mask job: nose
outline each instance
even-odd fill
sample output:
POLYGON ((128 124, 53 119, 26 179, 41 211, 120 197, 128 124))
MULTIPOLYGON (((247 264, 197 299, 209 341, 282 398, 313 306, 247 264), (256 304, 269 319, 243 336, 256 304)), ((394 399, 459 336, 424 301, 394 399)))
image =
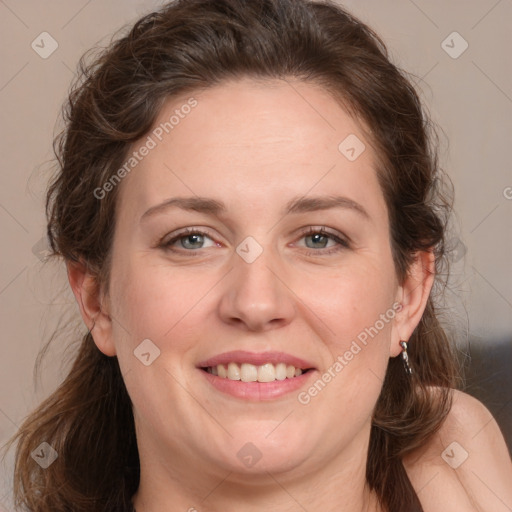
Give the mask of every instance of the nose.
POLYGON ((284 326, 290 323, 296 313, 293 291, 287 286, 285 276, 278 261, 273 255, 271 250, 267 249, 254 261, 250 264, 236 253, 232 256, 234 267, 223 282, 224 289, 219 305, 219 315, 224 322, 232 325, 236 325, 250 331, 265 331, 284 326))

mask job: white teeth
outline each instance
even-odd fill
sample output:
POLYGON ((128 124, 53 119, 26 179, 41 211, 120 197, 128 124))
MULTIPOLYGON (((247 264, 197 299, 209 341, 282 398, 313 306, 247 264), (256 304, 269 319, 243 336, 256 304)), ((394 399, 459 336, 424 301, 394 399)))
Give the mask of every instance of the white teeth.
MULTIPOLYGON (((240 368, 241 381, 246 382, 256 382, 258 379, 258 367, 247 363, 243 363, 240 368)), ((229 364, 234 364, 233 362, 229 364)))
POLYGON ((276 380, 276 372, 275 368, 273 364, 268 363, 258 367, 257 372, 257 380, 260 382, 271 382, 276 380))
POLYGON ((207 372, 222 378, 227 378, 231 380, 237 380, 245 382, 272 382, 276 380, 280 381, 300 376, 303 372, 301 368, 296 368, 292 365, 287 365, 284 363, 279 363, 276 365, 269 363, 259 366, 248 363, 243 363, 240 365, 231 361, 227 366, 220 364, 216 366, 207 368, 207 372))
POLYGON ((227 377, 231 380, 241 380, 240 367, 235 363, 230 363, 228 364, 227 377))
POLYGON ((286 379, 286 364, 284 363, 278 363, 275 367, 275 373, 276 379, 281 381, 282 380, 286 379))
MULTIPOLYGON (((211 367, 212 369, 213 370, 213 368, 216 368, 219 377, 223 378, 227 378, 227 371, 224 365, 217 365, 216 367, 211 367)), ((212 374, 213 372, 212 370, 212 374)))

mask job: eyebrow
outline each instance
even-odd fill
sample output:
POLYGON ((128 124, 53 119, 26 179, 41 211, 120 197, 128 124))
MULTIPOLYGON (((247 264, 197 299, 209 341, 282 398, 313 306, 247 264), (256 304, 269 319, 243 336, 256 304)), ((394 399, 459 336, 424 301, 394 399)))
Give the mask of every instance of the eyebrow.
MULTIPOLYGON (((286 204, 282 212, 283 215, 294 214, 325 210, 335 208, 341 208, 354 211, 369 221, 370 216, 364 207, 360 204, 353 200, 343 196, 329 196, 313 196, 309 197, 301 196, 294 198, 286 204)), ((185 197, 171 198, 148 209, 141 217, 141 222, 147 219, 165 211, 170 208, 175 207, 187 211, 194 211, 218 217, 228 212, 225 203, 211 198, 195 196, 193 197, 185 197)))

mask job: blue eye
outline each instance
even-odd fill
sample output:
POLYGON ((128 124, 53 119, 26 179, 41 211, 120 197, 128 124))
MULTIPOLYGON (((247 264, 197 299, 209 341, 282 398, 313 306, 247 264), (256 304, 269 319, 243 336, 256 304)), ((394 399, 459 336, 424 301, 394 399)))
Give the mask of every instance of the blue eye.
MULTIPOLYGON (((191 256, 195 256, 200 250, 212 247, 220 247, 219 243, 215 242, 209 233, 200 229, 186 228, 171 238, 160 243, 158 247, 166 250, 191 256), (204 244, 209 240, 209 245, 204 244)), ((328 232, 325 227, 319 228, 310 227, 301 234, 300 240, 306 240, 306 248, 316 250, 305 252, 309 256, 322 256, 341 251, 350 247, 349 243, 341 237, 333 233, 328 232)))
MULTIPOLYGON (((178 242, 180 242, 181 246, 178 250, 182 249, 191 253, 195 249, 204 249, 205 238, 212 240, 208 233, 200 230, 192 229, 187 228, 187 229, 161 244, 161 247, 167 249, 174 250, 172 247, 178 242)), ((211 246, 217 245, 214 241, 211 246)))
POLYGON ((321 246, 316 245, 316 248, 321 249, 326 249, 329 241, 335 242, 334 243, 329 250, 316 250, 307 252, 307 256, 326 255, 337 252, 341 250, 347 249, 350 247, 347 241, 339 236, 329 232, 324 228, 310 228, 305 232, 301 234, 305 240, 311 240, 312 246, 306 243, 306 247, 311 248, 315 248, 315 243, 321 246))

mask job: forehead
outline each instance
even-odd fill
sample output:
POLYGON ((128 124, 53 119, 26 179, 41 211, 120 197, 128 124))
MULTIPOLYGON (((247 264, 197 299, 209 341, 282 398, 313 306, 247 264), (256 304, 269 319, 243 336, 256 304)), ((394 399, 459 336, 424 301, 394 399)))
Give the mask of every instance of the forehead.
POLYGON ((172 196, 203 196, 218 197, 233 205, 260 205, 261 210, 268 210, 270 204, 281 205, 286 199, 282 193, 288 189, 291 195, 319 194, 334 191, 351 194, 354 200, 373 203, 375 210, 384 206, 380 191, 376 177, 374 152, 361 124, 351 117, 327 91, 314 84, 281 80, 259 81, 246 79, 217 85, 208 89, 169 99, 161 110, 150 132, 133 146, 134 152, 145 146, 149 149, 139 156, 136 164, 123 181, 120 209, 128 202, 132 211, 142 215, 143 210, 172 196))

